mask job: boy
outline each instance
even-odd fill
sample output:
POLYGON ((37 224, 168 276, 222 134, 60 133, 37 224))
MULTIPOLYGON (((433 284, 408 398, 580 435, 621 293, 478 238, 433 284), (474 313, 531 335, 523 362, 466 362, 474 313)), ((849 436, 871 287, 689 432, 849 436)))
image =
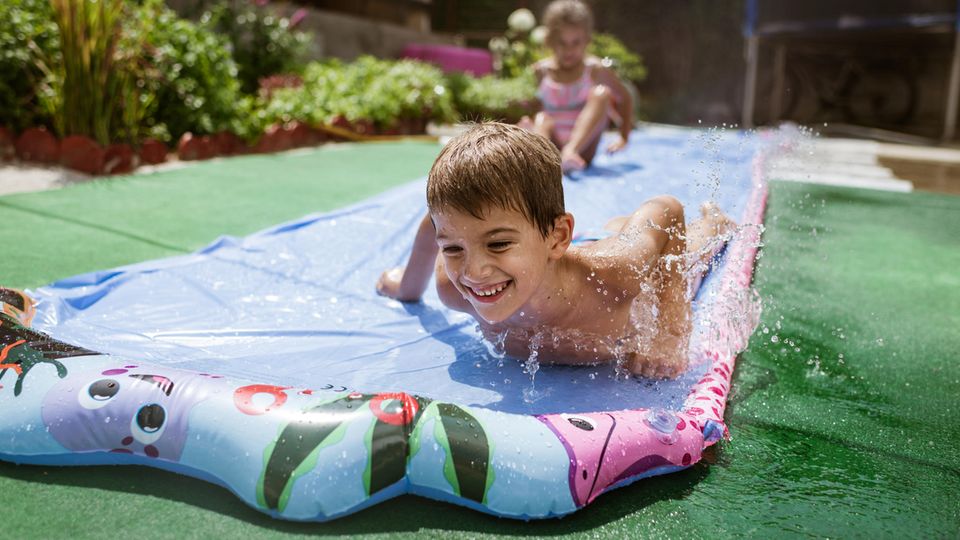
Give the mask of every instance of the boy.
POLYGON ((454 139, 441 152, 428 175, 427 194, 429 212, 420 225, 407 267, 385 271, 377 285, 379 293, 404 301, 419 301, 436 266, 438 296, 447 307, 473 315, 487 338, 501 343, 511 356, 535 355, 541 363, 592 364, 617 358, 631 373, 654 377, 674 377, 686 368, 688 342, 691 326, 685 254, 706 252, 707 242, 728 229, 731 221, 714 209, 705 208, 703 218, 685 229, 683 207, 674 197, 658 196, 644 203, 634 214, 610 222, 617 235, 580 246, 572 246, 574 218, 564 210, 560 153, 548 139, 519 127, 498 123, 478 124, 454 139))

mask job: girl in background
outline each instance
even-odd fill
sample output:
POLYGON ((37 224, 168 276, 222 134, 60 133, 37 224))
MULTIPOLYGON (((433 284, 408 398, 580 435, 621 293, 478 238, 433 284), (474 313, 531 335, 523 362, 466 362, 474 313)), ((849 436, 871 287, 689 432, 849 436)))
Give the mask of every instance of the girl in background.
POLYGON ((561 150, 563 171, 584 169, 591 162, 596 152, 601 136, 611 119, 619 124, 619 138, 608 146, 607 152, 616 152, 626 145, 632 127, 633 109, 632 98, 622 82, 612 70, 602 65, 600 59, 587 55, 586 51, 591 39, 594 18, 588 7, 579 0, 557 0, 547 5, 542 22, 547 28, 546 44, 554 54, 534 65, 542 109, 534 118, 524 117, 518 125, 547 137, 561 150))

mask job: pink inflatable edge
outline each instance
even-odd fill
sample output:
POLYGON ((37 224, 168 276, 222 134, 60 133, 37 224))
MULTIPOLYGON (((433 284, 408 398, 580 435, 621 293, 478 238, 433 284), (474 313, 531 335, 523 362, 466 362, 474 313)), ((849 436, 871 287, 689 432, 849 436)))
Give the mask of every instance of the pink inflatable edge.
POLYGON ((611 423, 604 442, 577 437, 577 430, 565 429, 569 415, 559 414, 537 415, 538 419, 549 427, 565 447, 570 458, 570 487, 576 507, 583 507, 603 493, 643 478, 668 473, 691 466, 701 459, 703 450, 729 434, 723 418, 737 354, 743 350, 759 321, 760 305, 749 296, 767 198, 767 185, 764 168, 766 150, 761 150, 753 160, 751 174, 753 189, 740 221, 742 233, 728 246, 717 295, 721 300, 706 306, 703 317, 719 323, 715 331, 703 336, 693 351, 693 356, 707 359, 700 380, 693 385, 680 411, 636 409, 578 414, 598 424, 611 423), (594 470, 589 486, 583 485, 578 476, 585 466, 594 470), (728 299, 743 299, 743 305, 730 306, 728 299))

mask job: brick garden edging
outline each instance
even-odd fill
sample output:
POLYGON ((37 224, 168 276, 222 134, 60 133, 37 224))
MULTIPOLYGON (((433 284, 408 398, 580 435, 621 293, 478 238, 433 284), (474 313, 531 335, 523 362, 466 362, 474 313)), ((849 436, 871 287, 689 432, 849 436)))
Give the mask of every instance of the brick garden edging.
POLYGON ((91 138, 83 135, 70 135, 60 140, 44 127, 28 128, 18 135, 8 128, 0 125, 0 162, 18 158, 23 161, 59 165, 91 175, 130 173, 141 165, 156 165, 175 158, 184 161, 211 159, 215 157, 277 152, 338 141, 387 140, 424 133, 426 122, 418 119, 403 121, 379 134, 375 133, 373 123, 368 121, 349 122, 338 117, 331 126, 314 127, 297 121, 269 126, 255 144, 248 144, 233 133, 223 132, 212 135, 195 135, 189 132, 183 134, 177 143, 175 151, 171 151, 166 144, 156 139, 145 139, 137 149, 127 143, 116 143, 104 147, 91 138))

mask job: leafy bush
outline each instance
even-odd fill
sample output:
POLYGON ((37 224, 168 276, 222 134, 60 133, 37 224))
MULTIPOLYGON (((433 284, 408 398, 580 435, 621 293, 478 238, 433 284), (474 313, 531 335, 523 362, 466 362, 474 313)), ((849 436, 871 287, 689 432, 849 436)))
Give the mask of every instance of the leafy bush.
POLYGON ((300 72, 304 66, 303 57, 312 38, 310 34, 294 30, 289 19, 271 13, 261 6, 247 2, 241 4, 234 0, 221 2, 203 17, 209 20, 210 26, 227 38, 237 67, 242 90, 247 93, 257 92, 259 79, 275 74, 291 72, 300 72))
POLYGON ((392 120, 425 118, 441 121, 449 121, 455 118, 451 96, 446 87, 446 82, 441 71, 433 65, 411 60, 404 60, 390 63, 382 75, 372 80, 364 93, 364 101, 371 105, 371 117, 378 125, 387 126, 392 120))
POLYGON ((534 102, 536 98, 536 84, 531 73, 529 71, 518 77, 510 78, 500 78, 493 76, 476 78, 460 74, 452 74, 447 77, 454 94, 454 105, 463 120, 499 120, 516 123, 523 115, 534 113, 534 102))
POLYGON ((59 62, 59 33, 55 24, 49 0, 2 0, 0 4, 0 31, 0 124, 8 125, 19 131, 35 124, 49 124, 51 119, 48 113, 36 105, 36 98, 45 75, 44 69, 59 62))
POLYGON ((275 89, 263 107, 262 121, 266 123, 282 123, 297 120, 313 124, 332 124, 340 117, 351 122, 370 120, 380 129, 390 128, 397 120, 412 119, 431 119, 441 121, 449 121, 455 118, 451 95, 447 88, 445 79, 439 69, 431 65, 413 60, 391 61, 365 56, 347 64, 334 60, 309 63, 304 71, 302 87, 275 89))
POLYGON ((164 139, 177 139, 186 131, 202 134, 208 134, 236 127, 242 106, 237 67, 229 52, 227 39, 213 32, 208 18, 196 23, 181 19, 160 0, 145 0, 128 25, 129 41, 142 43, 142 61, 139 85, 144 93, 140 100, 150 109, 145 116, 146 129, 154 136, 164 139))
POLYGON ((587 52, 602 59, 610 59, 611 68, 615 70, 620 78, 626 81, 639 82, 646 78, 647 72, 640 56, 632 52, 617 38, 611 34, 595 33, 587 52))

